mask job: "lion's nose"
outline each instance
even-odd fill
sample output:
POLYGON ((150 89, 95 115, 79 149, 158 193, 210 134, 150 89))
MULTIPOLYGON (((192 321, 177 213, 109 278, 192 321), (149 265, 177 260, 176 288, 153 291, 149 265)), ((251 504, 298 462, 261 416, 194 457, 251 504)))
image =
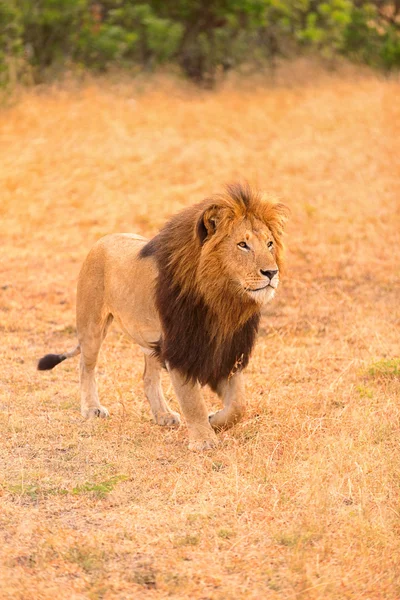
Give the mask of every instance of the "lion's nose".
POLYGON ((278 270, 264 270, 260 269, 260 271, 263 276, 267 277, 271 280, 272 280, 274 276, 278 273, 278 270))

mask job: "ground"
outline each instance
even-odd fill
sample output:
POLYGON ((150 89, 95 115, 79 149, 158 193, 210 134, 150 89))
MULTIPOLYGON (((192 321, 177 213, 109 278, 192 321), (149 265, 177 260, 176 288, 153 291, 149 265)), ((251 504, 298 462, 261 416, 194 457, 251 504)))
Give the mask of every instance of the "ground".
MULTIPOLYGON (((298 64, 272 76, 228 81, 214 92, 204 92, 165 77, 132 81, 108 78, 22 92, 0 111, 0 236, 0 440, 0 600, 188 598, 207 600, 246 599, 398 599, 400 595, 400 406, 399 326, 400 322, 400 80, 354 70, 325 73, 298 64), (80 266, 92 243, 105 234, 124 230, 152 236, 170 214, 201 199, 239 177, 276 194, 292 209, 287 235, 287 271, 276 299, 265 310, 258 342, 247 373, 247 415, 241 423, 220 437, 220 448, 201 454, 188 452, 186 429, 166 430, 153 424, 142 386, 142 353, 114 326, 104 345, 99 366, 100 397, 111 413, 110 420, 84 421, 79 412, 78 359, 71 359, 49 372, 36 372, 36 360, 46 353, 72 349, 75 344, 75 287, 80 266)), ((166 374, 163 383, 172 407, 178 408, 166 374)), ((219 407, 216 397, 205 391, 210 409, 219 407)))

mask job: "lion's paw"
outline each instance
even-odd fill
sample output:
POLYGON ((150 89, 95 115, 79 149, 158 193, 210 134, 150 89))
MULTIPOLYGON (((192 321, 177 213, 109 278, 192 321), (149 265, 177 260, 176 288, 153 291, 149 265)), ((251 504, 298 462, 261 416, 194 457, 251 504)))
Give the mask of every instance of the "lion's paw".
POLYGON ((203 451, 213 449, 217 447, 218 443, 218 442, 217 438, 208 438, 210 439, 200 440, 196 440, 190 441, 188 446, 189 450, 196 451, 203 451))
POLYGON ((108 409, 102 406, 97 406, 99 407, 93 407, 89 408, 82 412, 83 416, 87 419, 100 418, 107 418, 109 417, 109 413, 108 409))
POLYGON ((154 418, 157 425, 168 427, 178 427, 181 422, 180 416, 178 413, 170 411, 172 412, 168 412, 158 413, 154 418))
POLYGON ((209 417, 209 422, 211 426, 215 431, 219 431, 227 426, 224 419, 221 419, 221 415, 219 413, 223 412, 221 411, 217 411, 217 412, 209 414, 208 419, 209 417))
POLYGON ((223 409, 209 415, 209 422, 212 427, 215 431, 219 431, 231 428, 241 420, 244 412, 243 408, 235 407, 235 409, 227 411, 227 409, 223 409))

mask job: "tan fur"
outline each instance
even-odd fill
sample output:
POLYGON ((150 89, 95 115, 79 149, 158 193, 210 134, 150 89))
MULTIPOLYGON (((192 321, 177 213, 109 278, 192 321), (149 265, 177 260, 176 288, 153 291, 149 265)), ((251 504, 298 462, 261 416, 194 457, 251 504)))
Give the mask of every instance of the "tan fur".
MULTIPOLYGON (((226 194, 214 197, 184 211, 175 218, 178 232, 180 219, 186 222, 188 234, 171 257, 170 262, 182 290, 204 298, 218 318, 219 327, 210 334, 222 340, 260 309, 261 305, 272 298, 275 290, 271 286, 261 291, 250 291, 265 285, 266 279, 259 269, 271 271, 280 268, 282 257, 282 228, 286 213, 282 205, 262 200, 256 193, 251 192, 251 205, 246 207, 235 199, 235 188, 231 186, 226 194), (206 238, 200 245, 196 231, 200 222, 205 229, 206 238), (243 240, 250 245, 251 251, 238 247, 243 240), (227 303, 227 294, 235 298, 235 302, 227 303), (272 240, 274 244, 273 252, 266 245, 272 240)), ((104 237, 92 248, 83 265, 79 276, 77 295, 77 326, 79 345, 81 352, 81 411, 84 417, 108 416, 108 411, 99 402, 95 380, 95 368, 99 351, 111 321, 115 319, 123 330, 145 353, 144 387, 156 423, 169 426, 180 425, 179 415, 171 411, 164 398, 160 382, 161 363, 151 354, 164 333, 155 298, 159 264, 154 256, 138 255, 148 241, 141 237, 131 234, 116 234, 104 237)), ((216 446, 217 440, 214 431, 235 424, 244 413, 244 388, 242 371, 234 369, 216 388, 225 408, 209 417, 201 394, 201 387, 178 369, 169 369, 172 382, 189 430, 189 449, 201 450, 216 446)))

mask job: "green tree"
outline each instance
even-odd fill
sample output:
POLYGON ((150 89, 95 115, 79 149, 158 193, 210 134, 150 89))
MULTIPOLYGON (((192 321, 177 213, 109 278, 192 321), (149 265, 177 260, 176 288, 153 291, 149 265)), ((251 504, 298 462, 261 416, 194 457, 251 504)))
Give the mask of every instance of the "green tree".
POLYGON ((202 85, 213 86, 217 73, 239 65, 244 62, 253 63, 259 66, 272 60, 277 56, 289 57, 303 49, 330 57, 340 54, 375 67, 389 70, 400 67, 400 1, 326 0, 218 0, 209 3, 202 0, 150 0, 138 3, 134 0, 0 0, 0 77, 5 81, 18 78, 26 61, 37 82, 69 64, 79 64, 86 68, 104 71, 111 65, 149 69, 166 62, 178 64, 187 76, 202 85))

